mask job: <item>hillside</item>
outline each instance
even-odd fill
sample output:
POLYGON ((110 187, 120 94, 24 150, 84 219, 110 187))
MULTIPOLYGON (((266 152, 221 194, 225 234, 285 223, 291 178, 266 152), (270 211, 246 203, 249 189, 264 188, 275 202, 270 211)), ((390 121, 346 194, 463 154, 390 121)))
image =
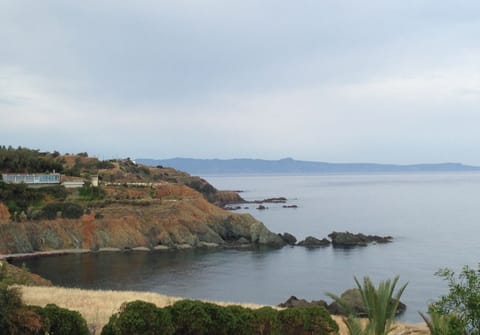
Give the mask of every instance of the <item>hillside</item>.
POLYGON ((153 166, 168 166, 197 175, 218 174, 267 174, 271 173, 280 174, 306 174, 329 173, 392 173, 415 172, 440 172, 463 171, 480 171, 480 167, 465 165, 458 163, 422 164, 405 165, 362 163, 330 163, 324 162, 302 161, 287 158, 279 160, 243 159, 201 159, 181 158, 165 159, 161 160, 157 159, 140 158, 135 161, 143 164, 153 166))
MULTIPOLYGON (((277 235, 272 233, 262 224, 249 215, 235 214, 224 210, 215 204, 222 204, 222 198, 230 198, 231 194, 218 191, 205 180, 171 168, 149 167, 137 164, 129 159, 106 161, 100 161, 85 154, 75 155, 55 155, 22 149, 16 161, 22 162, 22 172, 31 172, 32 166, 36 166, 35 155, 54 165, 68 177, 84 179, 85 185, 79 188, 67 189, 61 185, 33 188, 23 184, 0 183, 0 254, 23 253, 64 249, 87 249, 96 250, 104 248, 130 249, 139 247, 154 249, 223 246, 266 245, 279 246, 284 243, 277 235), (100 182, 97 188, 89 182, 92 175, 98 175, 100 182), (21 159, 27 151, 29 159, 21 159)), ((12 173, 12 165, 0 163, 0 170, 12 173)))

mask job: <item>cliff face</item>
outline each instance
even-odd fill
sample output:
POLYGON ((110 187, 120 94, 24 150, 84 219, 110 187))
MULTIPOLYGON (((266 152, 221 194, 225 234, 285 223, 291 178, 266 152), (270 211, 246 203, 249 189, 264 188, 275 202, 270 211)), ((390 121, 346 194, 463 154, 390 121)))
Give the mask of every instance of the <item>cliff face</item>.
POLYGON ((5 254, 64 249, 133 248, 137 247, 158 248, 174 248, 231 245, 247 242, 256 245, 282 246, 283 241, 250 215, 231 213, 211 204, 199 193, 185 186, 176 184, 168 184, 155 188, 155 198, 150 201, 132 200, 103 203, 78 219, 63 219, 16 222, 11 222, 0 225, 0 253, 5 254))

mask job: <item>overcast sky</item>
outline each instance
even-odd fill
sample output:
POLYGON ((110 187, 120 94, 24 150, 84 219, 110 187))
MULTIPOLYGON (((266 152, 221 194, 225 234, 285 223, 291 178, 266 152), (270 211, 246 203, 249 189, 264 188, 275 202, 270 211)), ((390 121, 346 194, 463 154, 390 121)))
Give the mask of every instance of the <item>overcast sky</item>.
POLYGON ((100 158, 168 158, 172 157, 277 159, 288 157, 304 160, 339 162, 417 163, 424 162, 458 162, 480 165, 480 1, 396 0, 331 0, 243 0, 239 1, 219 0, 128 1, 112 0, 53 1, 0 0, 0 144, 72 153, 85 151, 100 158))

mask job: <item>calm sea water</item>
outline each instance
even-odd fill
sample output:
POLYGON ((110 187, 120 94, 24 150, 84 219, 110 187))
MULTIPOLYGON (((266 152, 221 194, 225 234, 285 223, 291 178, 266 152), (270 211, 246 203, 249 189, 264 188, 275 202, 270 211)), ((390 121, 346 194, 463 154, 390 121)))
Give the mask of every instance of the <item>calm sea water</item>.
POLYGON ((277 176, 205 176, 218 189, 243 190, 242 196, 248 200, 285 196, 290 204, 299 205, 298 209, 284 209, 281 204, 268 204, 269 210, 259 211, 252 204, 240 211, 250 213, 276 232, 289 232, 301 239, 309 234, 321 238, 335 230, 394 236, 394 243, 344 250, 331 247, 311 250, 300 247, 286 247, 279 250, 257 251, 195 251, 108 253, 56 256, 26 260, 26 265, 34 272, 42 275, 59 285, 70 287, 151 291, 185 297, 227 301, 278 304, 292 295, 309 299, 325 299, 325 291, 338 294, 354 285, 353 277, 370 276, 375 282, 400 275, 400 283, 409 283, 402 300, 409 306, 402 320, 414 322, 419 320, 418 311, 426 311, 428 303, 447 292, 446 284, 433 274, 440 268, 449 267, 457 271, 464 265, 476 266, 480 260, 480 174, 476 173, 438 174, 277 176))

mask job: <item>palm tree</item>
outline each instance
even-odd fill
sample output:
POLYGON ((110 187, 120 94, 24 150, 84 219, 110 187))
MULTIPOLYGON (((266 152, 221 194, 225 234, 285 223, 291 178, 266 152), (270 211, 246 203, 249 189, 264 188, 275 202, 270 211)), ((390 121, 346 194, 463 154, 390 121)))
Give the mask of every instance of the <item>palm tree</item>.
POLYGON ((426 323, 430 331, 431 335, 455 335, 468 334, 465 330, 465 326, 464 322, 455 315, 451 314, 443 315, 433 310, 429 311, 430 318, 429 318, 420 312, 420 315, 426 323))
POLYGON ((354 280, 360 292, 363 304, 365 308, 368 320, 367 326, 363 328, 360 321, 356 316, 351 307, 342 298, 330 293, 326 294, 339 303, 344 309, 348 311, 350 315, 344 321, 351 335, 387 335, 393 328, 393 324, 400 298, 407 285, 403 285, 394 295, 395 288, 397 284, 399 277, 397 276, 392 280, 381 281, 376 289, 369 277, 364 277, 362 286, 355 276, 354 280))

